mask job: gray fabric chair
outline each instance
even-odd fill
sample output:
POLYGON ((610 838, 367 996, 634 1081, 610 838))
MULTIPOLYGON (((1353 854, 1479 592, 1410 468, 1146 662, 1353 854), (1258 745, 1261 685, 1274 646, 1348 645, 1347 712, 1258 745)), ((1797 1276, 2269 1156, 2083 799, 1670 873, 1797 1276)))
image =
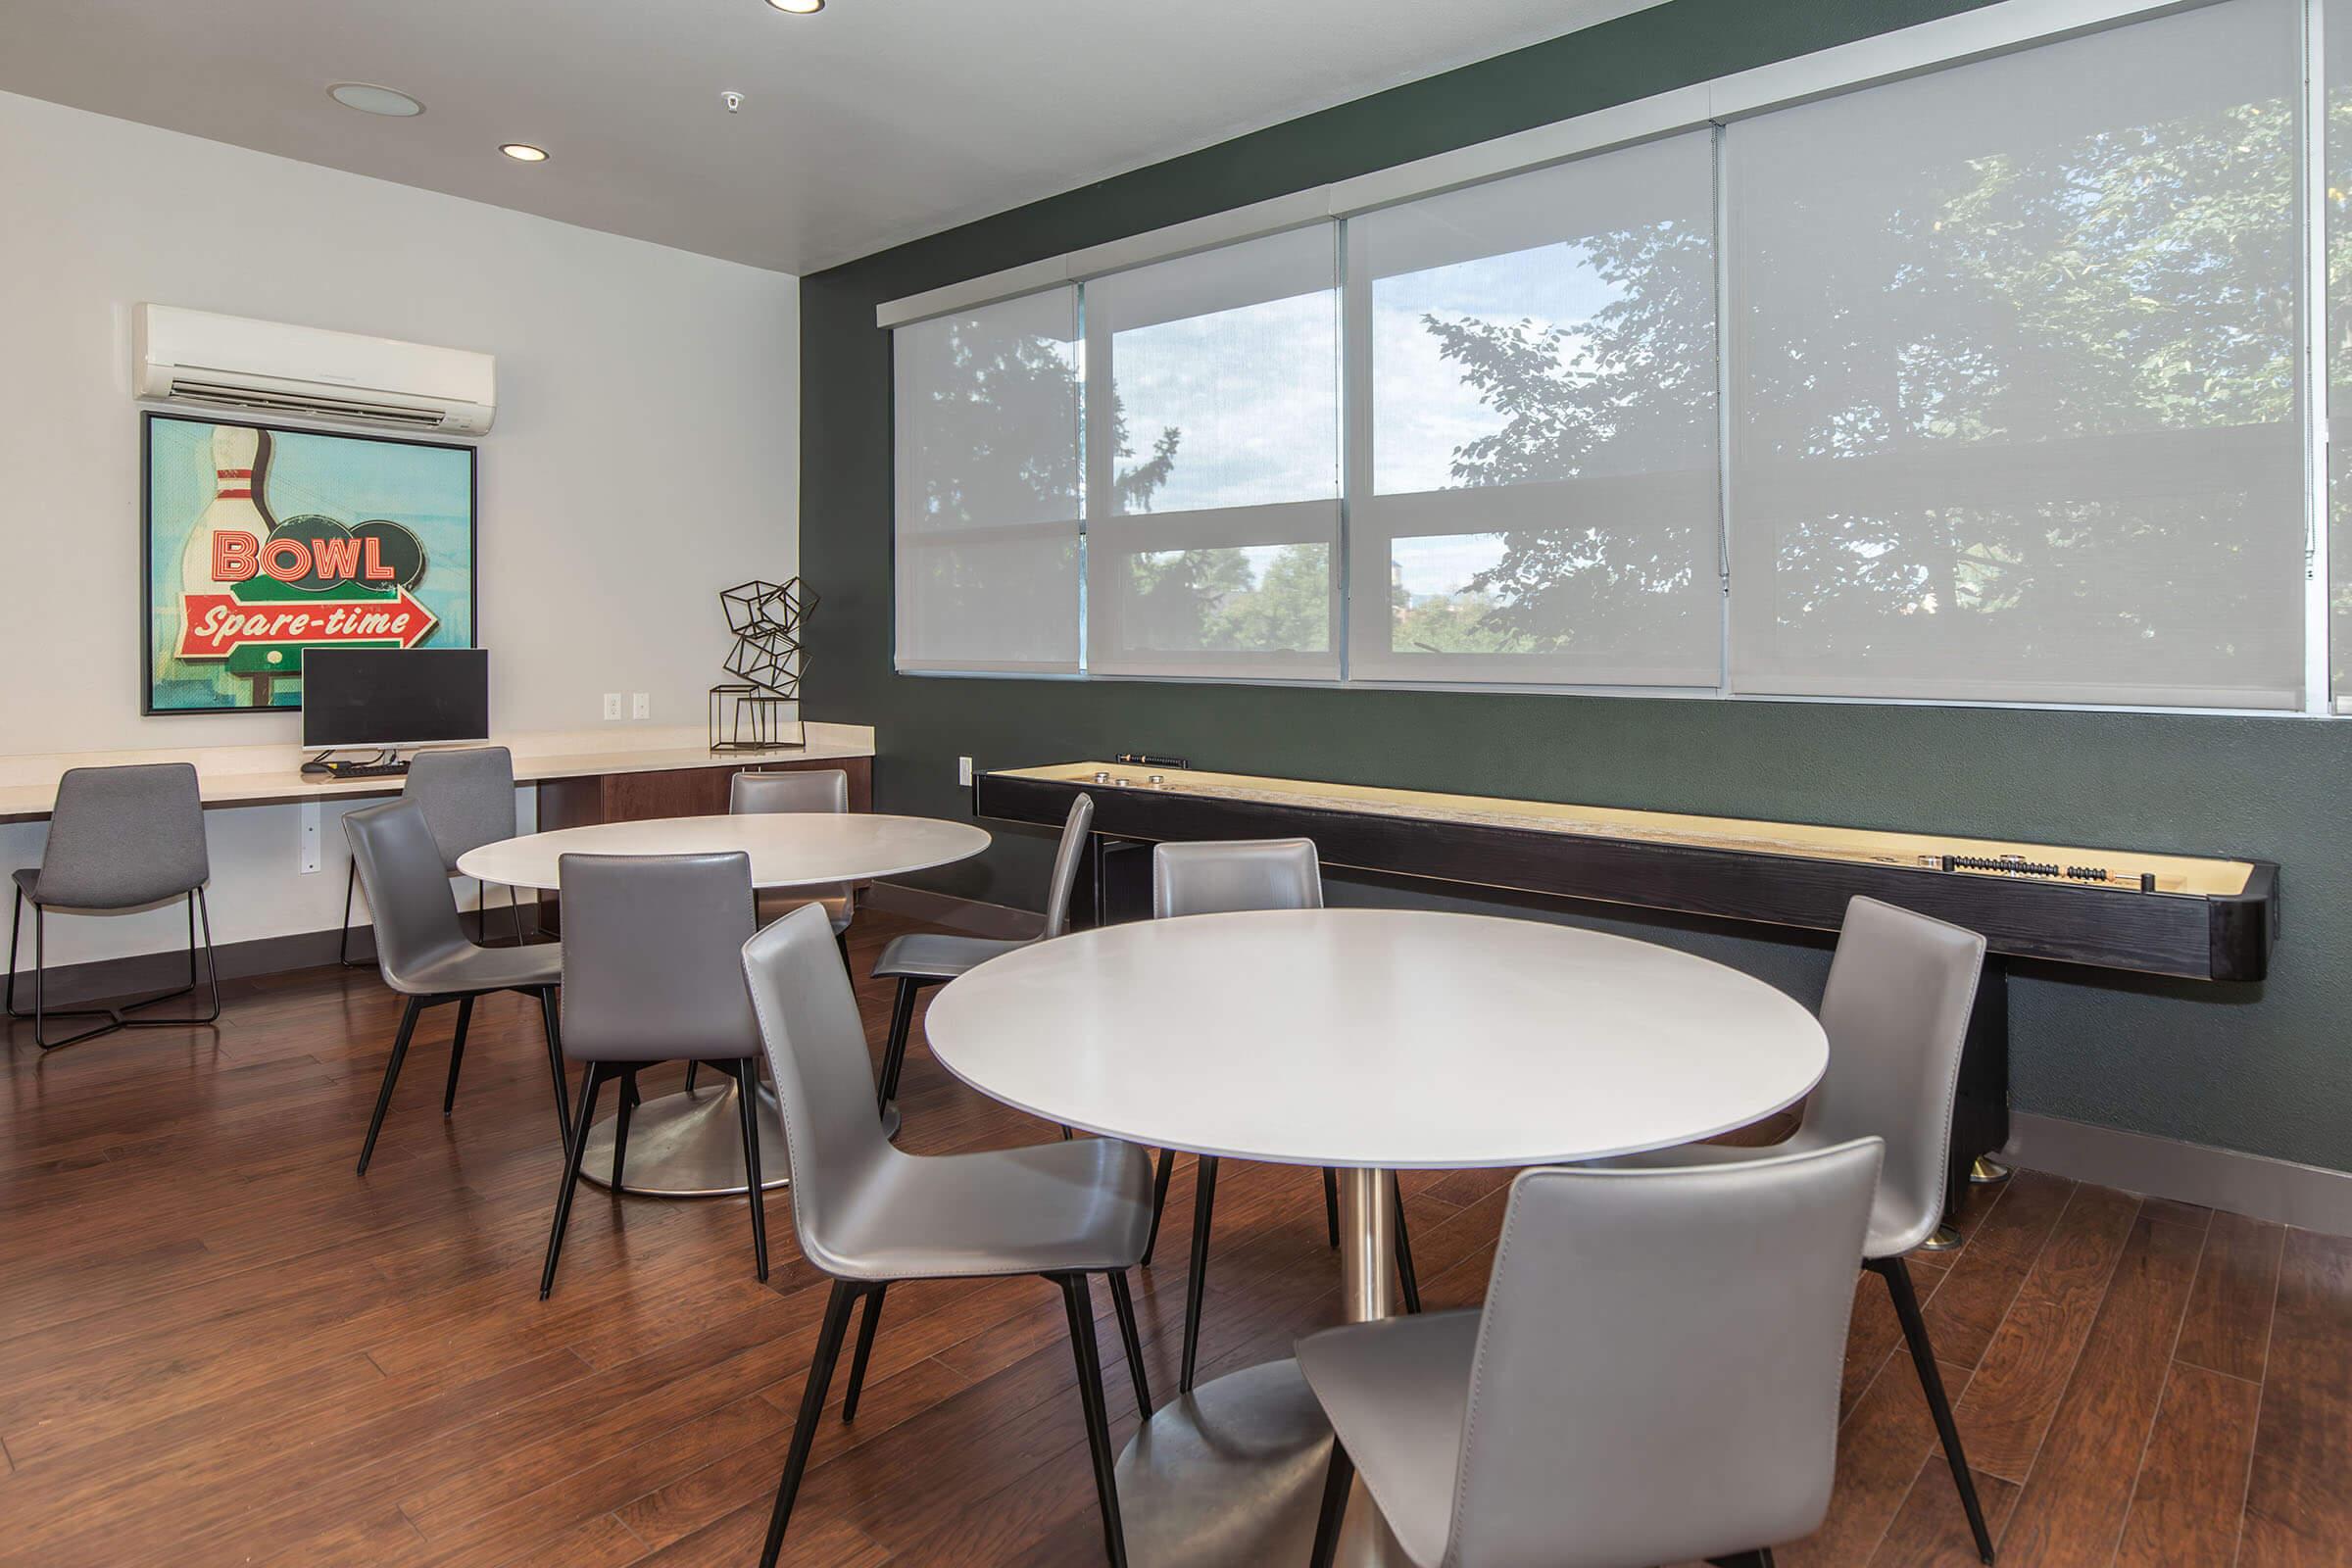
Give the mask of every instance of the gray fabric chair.
POLYGON ((1106 1275, 1140 1411, 1152 1408, 1126 1270, 1140 1259, 1150 1222, 1150 1164, 1142 1150, 1114 1140, 1091 1139, 948 1156, 910 1156, 889 1143, 873 1110, 874 1077, 849 974, 832 959, 821 911, 808 906, 763 928, 743 948, 742 962, 781 1105, 793 1171, 792 1209, 804 1256, 834 1280, 760 1561, 775 1565, 854 1304, 864 1302, 842 1419, 854 1418, 886 1289, 899 1280, 1041 1274, 1061 1290, 1110 1563, 1126 1562, 1088 1284, 1091 1274, 1106 1275))
POLYGON ((639 1070, 664 1061, 708 1062, 736 1082, 758 1279, 769 1275, 757 1118, 760 1035, 740 967, 740 952, 756 927, 749 856, 737 853, 661 856, 564 855, 559 860, 564 914, 564 1053, 587 1065, 539 1289, 543 1300, 551 1292, 601 1088, 615 1078, 622 1080, 609 1187, 619 1198, 639 1070))
MULTIPOLYGON (((515 788, 511 752, 505 746, 417 752, 410 760, 402 795, 419 805, 443 858, 446 876, 458 876, 458 859, 471 849, 516 836, 515 788)), ((348 951, 357 869, 356 862, 348 873, 338 960, 351 966, 348 951)), ((514 942, 519 945, 525 941, 517 890, 508 887, 514 942)), ((477 878, 477 935, 486 939, 487 890, 477 878)))
POLYGON ((1335 1441, 1313 1563, 1328 1568, 1354 1473, 1417 1568, 1625 1568, 1740 1554, 1770 1563, 1770 1545, 1809 1535, 1825 1516, 1834 1479, 1839 1379, 1858 1258, 1883 1152, 1879 1139, 1865 1139, 1736 1164, 1645 1170, 1592 1168, 1527 1170, 1515 1180, 1484 1307, 1333 1328, 1298 1342, 1298 1366, 1333 1426, 1335 1441))
POLYGON ((33 1020, 35 1043, 46 1052, 126 1028, 203 1026, 219 1019, 220 997, 205 889, 209 863, 197 771, 190 763, 161 763, 68 769, 60 778, 40 866, 15 871, 6 1005, 10 1016, 33 1020), (45 930, 48 911, 101 914, 138 909, 175 897, 187 903, 188 979, 186 985, 116 1006, 49 1008, 45 994, 45 930), (198 917, 213 1004, 207 1013, 174 1017, 129 1017, 137 1009, 193 993, 197 986, 198 917), (16 1003, 17 956, 24 910, 28 903, 34 908, 32 1008, 22 1012, 16 1003), (47 1038, 47 1022, 52 1017, 103 1017, 106 1021, 54 1040, 47 1038))
MULTIPOLYGON (((1152 910, 1155 918, 1263 909, 1310 909, 1324 907, 1318 854, 1311 839, 1161 843, 1153 849, 1152 910)), ((1220 1158, 1203 1154, 1198 1160, 1180 1386, 1187 1393, 1194 1387, 1209 1240, 1220 1158)), ((1398 1181, 1391 1172, 1399 1283, 1408 1311, 1418 1313, 1420 1305, 1398 1181)), ((1338 1246, 1337 1175, 1328 1167, 1323 1172, 1328 1240, 1338 1246)), ((1171 1156, 1163 1150, 1155 1176, 1155 1230, 1170 1172, 1171 1156)))
POLYGON ((488 948, 466 938, 445 869, 445 860, 418 803, 401 798, 348 812, 343 819, 357 872, 374 915, 378 967, 385 984, 407 1001, 357 1167, 367 1172, 419 1016, 425 1008, 451 1002, 459 1004, 442 1112, 451 1112, 475 997, 512 990, 538 999, 562 1134, 569 1135, 568 1096, 560 1045, 556 993, 562 977, 563 950, 558 944, 488 948))
POLYGON ((914 1004, 920 988, 953 980, 996 956, 1062 935, 1067 930, 1069 905, 1090 833, 1095 807, 1091 797, 1081 794, 1073 801, 1062 829, 1053 870, 1042 930, 1034 939, 1002 940, 945 933, 911 933, 892 939, 871 971, 875 978, 897 980, 897 993, 880 1074, 879 1102, 885 1114, 896 1096, 910 1033, 914 1004))
MULTIPOLYGON (((813 812, 845 813, 850 809, 847 772, 839 769, 804 770, 764 772, 749 771, 736 773, 730 781, 730 813, 813 812)), ((847 964, 846 935, 855 916, 855 886, 846 883, 786 890, 773 896, 786 908, 811 903, 821 906, 847 964)))
MULTIPOLYGON (((1827 1074, 1807 1102, 1799 1129, 1764 1154, 1819 1149, 1868 1135, 1884 1138, 1888 1152, 1872 1209, 1864 1261, 1886 1281, 1983 1560, 1991 1563, 1994 1552, 1904 1256, 1936 1233, 1944 1210, 1951 1122, 1961 1058, 1986 946, 1975 932, 1869 898, 1850 900, 1819 1014, 1831 1047, 1827 1074)), ((1699 1144, 1605 1162, 1618 1167, 1723 1165, 1757 1158, 1756 1148, 1699 1144)))

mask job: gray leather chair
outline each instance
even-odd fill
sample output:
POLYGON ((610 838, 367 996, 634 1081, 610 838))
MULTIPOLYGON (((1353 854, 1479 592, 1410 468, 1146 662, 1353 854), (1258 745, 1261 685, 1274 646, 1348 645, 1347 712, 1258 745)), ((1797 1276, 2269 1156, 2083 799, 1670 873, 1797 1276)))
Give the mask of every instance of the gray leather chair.
POLYGON ((638 1101, 637 1072, 664 1061, 707 1062, 736 1080, 758 1279, 769 1275, 757 1117, 759 1030, 743 981, 739 953, 756 927, 749 856, 737 853, 661 856, 564 855, 559 860, 564 915, 564 1053, 587 1067, 555 1211, 539 1293, 545 1300, 552 1288, 601 1088, 617 1077, 621 1083, 610 1183, 616 1200, 622 1186, 631 1113, 638 1101))
MULTIPOLYGON (((402 795, 422 807, 429 829, 442 854, 447 876, 458 876, 458 859, 471 849, 516 836, 515 788, 511 752, 505 746, 417 752, 410 760, 402 795)), ((338 961, 351 966, 348 951, 357 869, 356 862, 348 874, 338 961)), ((514 938, 517 946, 525 941, 517 891, 508 888, 514 938)), ((477 878, 477 936, 486 939, 487 890, 477 878)))
POLYGON ((947 1156, 913 1157, 889 1143, 873 1110, 874 1074, 850 978, 828 949, 822 911, 808 906, 761 929, 743 949, 742 962, 782 1109, 793 1171, 792 1209, 803 1254, 834 1281, 781 1478, 761 1558, 762 1568, 775 1565, 854 1305, 864 1302, 842 1419, 854 1418, 885 1293, 898 1280, 1041 1274, 1061 1289, 1109 1561, 1123 1567, 1125 1558, 1088 1276, 1106 1275, 1140 1411, 1152 1408, 1126 1270, 1140 1259, 1150 1222, 1150 1163, 1142 1150, 1115 1140, 1090 1139, 947 1156))
POLYGON ((892 939, 871 971, 875 978, 897 980, 897 993, 880 1074, 879 1102, 885 1114, 896 1096, 910 1033, 914 1004, 920 988, 953 980, 996 956, 1062 935, 1067 929, 1069 905, 1090 833, 1095 807, 1091 797, 1081 793, 1073 802, 1063 826, 1054 865, 1042 929, 1037 937, 1024 940, 1003 940, 946 933, 911 933, 892 939))
POLYGON ((1484 1308, 1349 1325, 1299 1341, 1298 1365, 1333 1425, 1335 1443, 1312 1562, 1328 1568, 1354 1473, 1417 1568, 1622 1568, 1739 1555, 1770 1564, 1770 1545, 1809 1535, 1825 1516, 1834 1479, 1839 1380, 1859 1253, 1882 1157, 1881 1141, 1869 1138, 1730 1165, 1641 1170, 1589 1167, 1525 1171, 1515 1180, 1484 1308))
MULTIPOLYGON (((837 769, 735 773, 730 783, 730 812, 735 814, 772 812, 847 812, 850 808, 847 771, 837 769)), ((855 916, 855 886, 846 884, 791 889, 775 895, 785 908, 812 902, 822 907, 846 965, 848 957, 845 938, 855 916)))
POLYGON ((190 763, 162 763, 69 769, 60 779, 40 866, 15 871, 6 1005, 11 1017, 33 1019, 35 1043, 45 1052, 127 1028, 203 1026, 219 1019, 220 997, 205 892, 209 863, 197 771, 190 763), (187 900, 188 984, 141 1000, 113 1006, 50 1008, 45 998, 45 922, 51 908, 74 913, 110 913, 141 908, 175 897, 187 900), (197 984, 197 926, 200 915, 212 1004, 208 1013, 175 1017, 130 1017, 125 1014, 195 991, 197 984), (24 906, 33 907, 32 1009, 22 1012, 15 1002, 18 948, 24 906), (47 1038, 47 1021, 52 1017, 103 1017, 106 1021, 54 1040, 47 1038))
POLYGON ((556 944, 488 948, 467 939, 445 869, 445 860, 417 803, 403 798, 353 810, 342 818, 357 871, 374 916, 378 967, 385 984, 407 1001, 357 1167, 367 1172, 419 1016, 425 1008, 451 1002, 459 1004, 442 1112, 451 1113, 474 999, 489 992, 514 991, 536 998, 540 1005, 561 1132, 569 1134, 568 1097, 560 1046, 556 992, 562 978, 563 949, 556 944))
MULTIPOLYGON (((1264 909, 1308 909, 1324 907, 1318 854, 1311 839, 1163 843, 1153 848, 1152 909, 1155 918, 1264 909)), ((1215 1188, 1220 1165, 1218 1156, 1199 1156, 1180 1380, 1181 1391, 1190 1392, 1194 1386, 1215 1188)), ((1392 1173, 1399 1283, 1409 1312, 1419 1312, 1420 1306, 1399 1187, 1392 1173)), ((1328 1239, 1338 1246, 1337 1172, 1323 1170, 1328 1239)), ((1155 1177, 1155 1220, 1167 1187, 1171 1156, 1163 1151, 1155 1177)))
MULTIPOLYGON (((1831 1047, 1827 1074, 1807 1102, 1799 1129, 1765 1154, 1817 1149, 1868 1135, 1885 1139, 1887 1154, 1871 1214, 1863 1260, 1886 1284, 1983 1560, 1991 1563, 1994 1552, 1904 1256, 1935 1234, 1944 1212, 1949 1135, 1961 1056, 1985 953, 1985 940, 1974 931, 1859 896, 1848 903, 1820 1014, 1831 1047)), ((1700 1144, 1609 1161, 1616 1167, 1722 1165, 1757 1158, 1758 1149, 1700 1144)))

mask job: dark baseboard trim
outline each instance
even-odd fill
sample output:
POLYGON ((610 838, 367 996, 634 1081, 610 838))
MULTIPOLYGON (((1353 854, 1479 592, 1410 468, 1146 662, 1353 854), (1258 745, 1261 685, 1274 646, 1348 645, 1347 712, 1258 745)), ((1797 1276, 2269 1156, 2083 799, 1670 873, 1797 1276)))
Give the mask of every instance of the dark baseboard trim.
MULTIPOLYGON (((62 1007, 122 1001, 177 988, 187 982, 185 950, 171 950, 50 967, 44 984, 47 1004, 62 1007)), ((223 982, 337 964, 340 931, 332 929, 220 944, 214 949, 223 982)), ((30 933, 22 942, 15 997, 20 1007, 30 1010, 30 933)), ((353 927, 349 952, 353 961, 372 965, 375 956, 372 926, 364 924, 353 927)), ((492 942, 506 940, 508 918, 503 902, 490 909, 489 929, 492 942)), ((530 928, 531 905, 523 906, 526 932, 530 928)), ((198 971, 200 984, 204 974, 200 956, 198 971)))
POLYGON ((2012 1112, 2012 1133, 2003 1160, 2068 1178, 2201 1205, 2335 1235, 2352 1235, 2352 1173, 2037 1114, 2012 1112))

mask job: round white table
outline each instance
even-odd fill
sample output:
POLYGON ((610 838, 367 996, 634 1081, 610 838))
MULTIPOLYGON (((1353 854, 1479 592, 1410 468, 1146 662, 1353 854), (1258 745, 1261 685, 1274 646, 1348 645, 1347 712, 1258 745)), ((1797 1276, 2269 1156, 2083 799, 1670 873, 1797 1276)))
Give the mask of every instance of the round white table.
MULTIPOLYGON (((1086 931, 1006 955, 947 985, 932 1002, 925 1032, 936 1059, 977 1090, 1047 1119, 1148 1146, 1342 1170, 1342 1310, 1349 1322, 1389 1316, 1396 1273, 1389 1170, 1567 1163, 1692 1142, 1753 1122, 1803 1098, 1827 1066, 1825 1034, 1807 1009, 1765 983, 1711 961, 1647 943, 1536 921, 1404 910, 1335 909, 1193 916, 1086 931)), ((1288 1359, 1215 1378, 1152 1413, 1118 1461, 1118 1483, 1130 1560, 1138 1568, 1306 1561, 1328 1454, 1329 1426, 1288 1359)), ((1350 1508, 1343 1562, 1401 1562, 1371 1507, 1350 1508)))
MULTIPOLYGON (((526 835, 478 847, 460 856, 460 873, 514 887, 561 888, 560 858, 566 854, 650 855, 747 852, 755 889, 775 890, 879 879, 952 862, 981 853, 991 842, 989 833, 966 822, 866 813, 781 812, 655 819, 590 825, 526 835)), ((702 1086, 646 1102, 633 1111, 624 1192, 649 1196, 698 1197, 746 1192, 734 1084, 713 1076, 702 1086)), ((763 1188, 780 1188, 789 1182, 789 1160, 780 1116, 769 1089, 761 1087, 759 1114, 763 1188)), ((591 1129, 582 1175, 601 1184, 612 1167, 614 1117, 591 1129)))

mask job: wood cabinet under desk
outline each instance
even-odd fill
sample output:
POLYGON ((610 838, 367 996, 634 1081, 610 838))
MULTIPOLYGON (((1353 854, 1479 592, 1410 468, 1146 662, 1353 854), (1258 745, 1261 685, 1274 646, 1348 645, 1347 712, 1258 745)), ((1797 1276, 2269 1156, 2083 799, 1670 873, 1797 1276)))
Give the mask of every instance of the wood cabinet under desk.
POLYGON ((852 811, 871 810, 871 759, 863 757, 800 760, 785 754, 770 754, 752 760, 654 771, 598 774, 541 779, 537 785, 538 828, 542 831, 612 822, 726 813, 732 779, 739 772, 837 769, 847 773, 852 811))

